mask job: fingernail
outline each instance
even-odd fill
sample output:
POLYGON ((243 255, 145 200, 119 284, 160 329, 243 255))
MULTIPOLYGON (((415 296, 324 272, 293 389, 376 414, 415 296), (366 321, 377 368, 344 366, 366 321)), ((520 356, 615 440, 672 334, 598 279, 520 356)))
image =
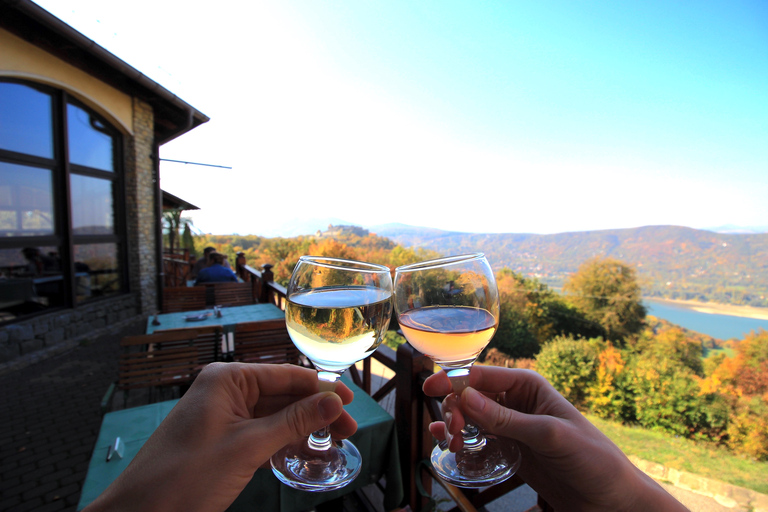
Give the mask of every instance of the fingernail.
POLYGON ((465 390, 467 404, 469 408, 475 411, 482 412, 486 405, 485 397, 483 396, 477 391, 470 387, 465 390))
POLYGON ((339 405, 338 403, 340 400, 337 395, 333 394, 328 394, 326 397, 322 398, 318 404, 318 408, 321 416, 324 420, 329 421, 335 419, 338 415, 339 409, 339 405))
POLYGON ((450 427, 452 419, 452 413, 446 411, 443 416, 443 419, 445 423, 446 431, 450 430, 450 427))

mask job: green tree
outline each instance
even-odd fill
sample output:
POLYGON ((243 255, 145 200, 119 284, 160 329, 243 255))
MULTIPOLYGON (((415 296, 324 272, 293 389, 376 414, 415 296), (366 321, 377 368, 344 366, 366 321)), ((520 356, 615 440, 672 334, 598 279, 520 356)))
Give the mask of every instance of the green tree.
POLYGON ((192 224, 190 220, 189 222, 185 223, 181 239, 181 244, 179 245, 183 248, 189 250, 194 253, 194 238, 191 229, 192 224))
POLYGON ((630 336, 639 332, 644 324, 646 310, 641 301, 641 289, 637 280, 635 269, 620 261, 609 258, 594 258, 581 265, 577 272, 566 281, 564 289, 569 295, 569 299, 585 316, 589 320, 598 324, 604 329, 606 337, 613 342, 621 342, 630 336))
MULTIPOLYGON (((177 243, 179 240, 179 233, 182 228, 186 231, 192 222, 191 219, 182 217, 182 209, 165 210, 162 215, 162 220, 170 251, 173 253, 177 243)), ((185 243, 184 247, 194 248, 194 242, 190 247, 185 243)), ((179 244, 179 248, 183 245, 179 244)))

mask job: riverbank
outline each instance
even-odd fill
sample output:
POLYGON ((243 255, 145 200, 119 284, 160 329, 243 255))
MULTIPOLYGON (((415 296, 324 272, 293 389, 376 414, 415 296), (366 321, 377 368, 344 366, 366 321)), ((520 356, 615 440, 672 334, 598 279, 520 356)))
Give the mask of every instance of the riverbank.
POLYGON ((760 308, 756 307, 694 301, 688 300, 677 300, 653 298, 645 298, 645 300, 668 305, 682 307, 701 313, 727 315, 760 320, 768 320, 768 308, 760 308))

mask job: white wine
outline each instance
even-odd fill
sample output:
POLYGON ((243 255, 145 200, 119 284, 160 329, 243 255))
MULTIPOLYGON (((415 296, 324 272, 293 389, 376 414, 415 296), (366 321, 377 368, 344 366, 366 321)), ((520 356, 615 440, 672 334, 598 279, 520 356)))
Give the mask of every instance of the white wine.
POLYGON ((497 326, 496 320, 492 314, 484 309, 460 306, 434 306, 413 309, 399 315, 400 326, 407 340, 418 350, 432 359, 443 368, 459 367, 471 364, 488 344, 495 333, 497 326))
POLYGON ((297 348, 321 370, 335 372, 342 371, 373 353, 382 341, 391 317, 391 294, 380 289, 371 287, 346 287, 344 288, 321 288, 294 294, 289 297, 286 308, 286 322, 289 334, 297 348))

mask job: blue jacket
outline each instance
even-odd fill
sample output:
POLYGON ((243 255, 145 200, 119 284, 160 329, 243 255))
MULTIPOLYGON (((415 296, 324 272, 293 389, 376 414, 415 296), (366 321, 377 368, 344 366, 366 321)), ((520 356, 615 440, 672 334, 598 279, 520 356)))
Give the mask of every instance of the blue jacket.
POLYGON ((214 264, 200 270, 195 284, 203 283, 220 282, 237 282, 236 274, 231 270, 226 268, 219 264, 214 264))

